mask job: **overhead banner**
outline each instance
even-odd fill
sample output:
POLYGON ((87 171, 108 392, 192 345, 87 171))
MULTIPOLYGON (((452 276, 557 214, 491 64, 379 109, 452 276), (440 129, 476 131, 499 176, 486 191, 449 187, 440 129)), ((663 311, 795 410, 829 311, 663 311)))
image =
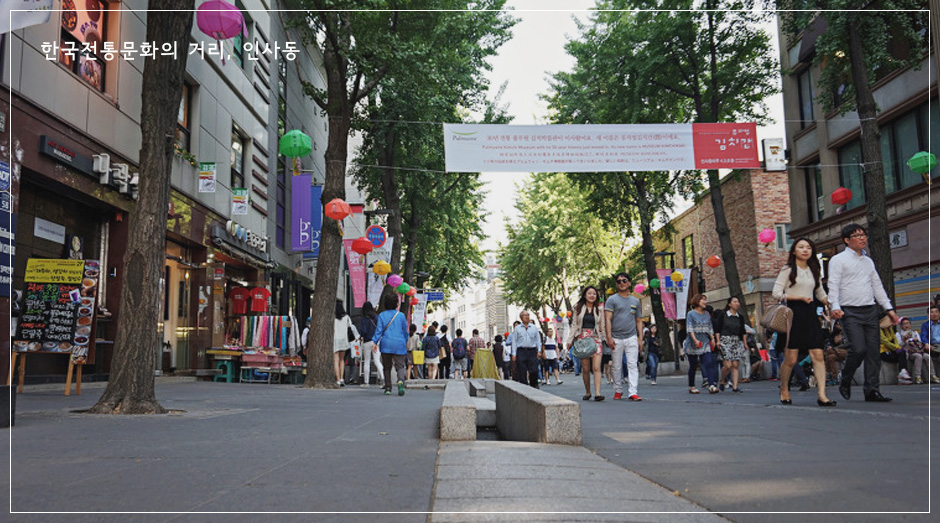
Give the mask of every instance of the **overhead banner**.
POLYGON ((291 177, 291 251, 296 252, 305 252, 311 250, 311 235, 310 231, 311 221, 311 193, 307 190, 311 182, 311 174, 303 174, 291 177))
POLYGON ((420 293, 415 296, 418 300, 417 304, 413 306, 412 313, 411 324, 417 325, 419 333, 425 331, 424 323, 426 320, 426 315, 427 301, 426 296, 422 293, 420 293))
POLYGON ((451 172, 601 172, 760 168, 756 138, 756 123, 714 123, 705 124, 532 125, 470 124, 443 124, 445 145, 445 170, 451 172))
POLYGON ((368 268, 373 266, 377 261, 384 261, 389 264, 391 260, 391 252, 394 240, 392 237, 387 237, 385 241, 381 247, 375 247, 371 252, 366 255, 366 261, 368 282, 367 287, 368 299, 374 306, 378 306, 379 302, 385 283, 385 276, 380 276, 376 274, 368 268))
POLYGON ((366 267, 364 261, 364 256, 357 253, 352 249, 353 239, 344 239, 343 242, 349 269, 349 273, 353 295, 354 307, 361 308, 366 300, 366 267))
POLYGON ((664 312, 668 319, 677 320, 681 320, 685 319, 687 306, 691 273, 691 269, 657 269, 657 275, 660 282, 661 295, 664 312), (674 272, 679 272, 683 278, 678 283, 672 280, 670 275, 674 272))

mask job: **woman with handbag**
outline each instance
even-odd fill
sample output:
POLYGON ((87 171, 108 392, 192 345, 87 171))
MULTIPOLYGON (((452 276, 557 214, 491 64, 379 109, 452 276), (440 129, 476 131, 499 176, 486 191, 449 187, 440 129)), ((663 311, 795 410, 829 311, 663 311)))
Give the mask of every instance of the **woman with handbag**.
POLYGON ((825 391, 826 379, 826 371, 823 350, 825 343, 816 313, 817 301, 828 307, 828 298, 820 283, 821 269, 815 245, 808 238, 799 238, 791 246, 787 263, 779 274, 774 285, 772 295, 775 300, 785 300, 788 308, 792 310, 792 323, 789 332, 779 337, 778 344, 785 348, 785 356, 781 371, 780 402, 785 405, 792 405, 789 390, 790 375, 800 352, 808 352, 812 363, 817 389, 817 404, 822 407, 833 407, 837 403, 828 398, 825 391))
POLYGON ((378 316, 377 327, 372 341, 378 346, 383 362, 384 386, 384 395, 391 395, 391 368, 394 364, 397 377, 398 396, 403 396, 405 392, 404 383, 407 379, 406 368, 407 341, 409 337, 407 321, 404 314, 398 308, 398 297, 394 294, 388 294, 384 301, 385 310, 378 316))
POLYGON ((347 314, 345 308, 341 300, 336 300, 334 327, 334 334, 333 363, 334 375, 338 387, 343 387, 345 383, 344 380, 345 358, 346 352, 349 348, 349 343, 359 337, 359 333, 355 326, 347 314))
POLYGON ((583 382, 585 389, 585 394, 582 399, 586 401, 591 399, 591 379, 589 373, 593 375, 595 401, 601 401, 605 399, 601 392, 601 374, 602 346, 601 342, 606 336, 606 323, 603 305, 599 304, 598 300, 599 294, 597 288, 588 285, 582 292, 582 296, 574 307, 570 332, 565 344, 572 348, 572 357, 581 358, 583 382), (594 342, 594 353, 590 352, 590 342, 594 342))
POLYGON ((688 357, 689 361, 688 382, 690 394, 699 394, 700 392, 695 386, 695 380, 697 368, 700 364, 707 379, 709 393, 718 393, 717 380, 717 373, 711 364, 711 358, 715 357, 712 352, 714 345, 714 333, 711 316, 707 311, 707 297, 703 294, 696 294, 690 302, 691 309, 686 316, 686 322, 687 336, 684 343, 683 350, 688 357))

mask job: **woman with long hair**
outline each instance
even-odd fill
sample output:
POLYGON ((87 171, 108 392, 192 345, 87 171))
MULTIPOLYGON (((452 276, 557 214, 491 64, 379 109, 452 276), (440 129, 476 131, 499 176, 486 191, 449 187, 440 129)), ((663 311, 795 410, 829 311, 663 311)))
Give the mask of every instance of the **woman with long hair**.
POLYGON ((595 401, 601 401, 605 399, 601 392, 601 379, 602 341, 606 336, 606 323, 603 305, 599 304, 599 294, 597 288, 593 286, 587 286, 582 292, 581 297, 574 307, 570 332, 566 344, 569 348, 576 339, 590 338, 594 340, 597 348, 592 357, 581 359, 583 381, 585 389, 585 394, 582 399, 591 400, 591 391, 589 369, 593 375, 595 401))
POLYGON ((699 394, 700 392, 695 386, 696 369, 700 364, 708 384, 710 393, 718 393, 717 378, 711 364, 712 352, 714 345, 714 334, 711 316, 706 309, 707 305, 707 297, 703 294, 698 294, 692 297, 690 304, 691 310, 687 313, 686 322, 687 336, 684 343, 683 350, 689 359, 688 384, 690 394, 699 394))
POLYGON ((646 332, 645 337, 647 373, 651 380, 650 385, 656 385, 657 372, 660 353, 660 342, 658 336, 658 326, 654 324, 649 327, 646 332))
POLYGON ((730 298, 724 310, 718 313, 715 326, 719 346, 724 361, 719 380, 719 390, 723 391, 727 377, 730 371, 732 381, 733 392, 741 392, 738 386, 740 370, 739 363, 742 357, 746 354, 745 339, 746 332, 744 318, 739 312, 740 304, 739 298, 735 296, 730 298))
POLYGON ((349 342, 359 337, 359 333, 355 326, 347 314, 345 308, 341 300, 336 300, 334 327, 333 368, 337 386, 344 387, 344 378, 345 356, 346 352, 349 348, 349 342), (351 332, 352 339, 348 338, 351 332))
POLYGON ((378 349, 372 341, 377 325, 377 314, 371 302, 365 301, 361 309, 362 315, 360 322, 359 331, 361 336, 362 344, 361 350, 362 358, 363 387, 368 387, 370 383, 371 369, 371 365, 374 364, 376 368, 376 376, 378 385, 383 385, 383 366, 378 349))
POLYGON ((406 364, 407 343, 409 336, 408 323, 404 314, 397 309, 398 299, 394 294, 386 295, 383 303, 385 310, 377 317, 377 327, 372 340, 378 347, 383 360, 384 390, 385 395, 391 395, 391 370, 394 365, 397 378, 397 391, 399 396, 403 396, 405 392, 405 381, 407 381, 406 364))
POLYGON ((428 371, 428 379, 438 379, 438 366, 440 362, 441 342, 435 328, 432 324, 429 328, 422 342, 422 349, 425 354, 425 361, 428 371))
POLYGON ((780 402, 785 405, 792 405, 789 390, 789 378, 800 352, 809 353, 817 386, 817 404, 822 407, 833 407, 837 403, 828 398, 825 391, 826 381, 826 371, 823 350, 825 343, 816 313, 818 302, 828 308, 828 298, 820 283, 821 269, 814 243, 807 238, 799 238, 791 246, 787 263, 779 274, 774 285, 772 295, 775 300, 786 300, 786 304, 794 312, 789 337, 784 333, 778 337, 778 350, 785 349, 785 356, 781 371, 780 402))

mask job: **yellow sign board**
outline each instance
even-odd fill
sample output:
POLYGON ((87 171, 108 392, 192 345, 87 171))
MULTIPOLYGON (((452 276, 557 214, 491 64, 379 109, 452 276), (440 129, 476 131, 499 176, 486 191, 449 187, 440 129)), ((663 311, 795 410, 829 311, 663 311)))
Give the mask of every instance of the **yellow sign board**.
POLYGON ((50 259, 42 259, 32 258, 27 261, 27 266, 25 274, 25 281, 30 282, 81 284, 84 274, 84 260, 50 259))

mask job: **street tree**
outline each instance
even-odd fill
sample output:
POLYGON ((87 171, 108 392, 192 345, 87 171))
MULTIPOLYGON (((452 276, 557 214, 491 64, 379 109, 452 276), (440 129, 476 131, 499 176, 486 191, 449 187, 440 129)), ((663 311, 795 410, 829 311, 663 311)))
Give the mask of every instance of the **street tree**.
MULTIPOLYGON (((635 36, 629 29, 631 14, 601 11, 592 15, 590 24, 579 26, 580 36, 566 45, 566 50, 575 60, 573 71, 554 73, 551 84, 553 90, 547 98, 554 122, 568 124, 660 123, 669 119, 683 119, 689 107, 682 97, 668 91, 654 97, 638 86, 644 83, 637 63, 624 55, 636 45, 635 36)), ((656 278, 656 264, 652 232, 657 219, 663 221, 678 193, 689 193, 699 188, 697 177, 686 172, 634 172, 570 174, 570 179, 585 193, 584 202, 591 213, 602 216, 609 226, 621 232, 624 238, 633 237, 638 228, 641 239, 641 265, 649 279, 656 278)), ((659 290, 650 289, 653 314, 658 325, 667 325, 659 290)), ((664 357, 672 357, 672 348, 667 329, 660 329, 659 334, 664 357)))
POLYGON ((506 222, 507 242, 500 246, 499 260, 507 302, 519 304, 534 312, 547 305, 556 315, 563 309, 572 310, 571 298, 579 294, 581 286, 597 285, 616 271, 625 247, 620 235, 606 226, 605 222, 585 204, 586 194, 561 173, 536 173, 517 186, 518 196, 515 206, 520 218, 517 223, 506 222))
MULTIPOLYGON (((123 284, 120 296, 120 316, 118 320, 109 381, 102 395, 89 412, 100 414, 149 414, 166 412, 155 397, 155 363, 161 346, 159 333, 154 327, 156 318, 160 317, 162 303, 158 299, 165 255, 166 211, 169 203, 171 170, 177 111, 181 98, 187 57, 162 56, 158 54, 145 62, 141 89, 142 103, 140 123, 142 138, 139 160, 139 200, 129 216, 128 235, 123 263, 123 284)), ((147 14, 147 41, 172 43, 178 48, 186 49, 192 27, 194 1, 149 0, 147 14)))
MULTIPOLYGON (((767 109, 763 100, 779 91, 776 79, 779 74, 778 62, 774 57, 769 35, 763 26, 769 21, 770 13, 757 9, 760 0, 599 0, 598 8, 642 10, 621 13, 608 21, 611 31, 625 33, 620 61, 635 67, 636 76, 633 86, 637 99, 652 101, 667 95, 680 98, 682 109, 673 113, 673 121, 703 123, 745 121, 766 122, 767 109)), ((718 170, 707 170, 706 175, 729 293, 739 298, 746 307, 723 200, 718 170)))
MULTIPOLYGON (((386 77, 400 78, 400 70, 412 70, 420 65, 428 52, 428 30, 438 19, 440 3, 427 0, 415 0, 408 2, 372 1, 368 5, 352 0, 294 0, 289 3, 291 7, 305 11, 304 15, 294 17, 292 25, 302 32, 306 44, 319 46, 323 53, 323 64, 326 74, 326 90, 311 84, 304 85, 304 91, 328 117, 328 135, 325 155, 326 170, 322 201, 327 202, 335 198, 345 198, 346 161, 351 123, 356 110, 386 77)), ((342 254, 342 239, 338 224, 327 219, 322 225, 320 252, 312 303, 308 358, 307 387, 334 387, 331 369, 334 306, 339 280, 339 266, 342 254)))
MULTIPOLYGON (((873 95, 872 85, 891 73, 904 68, 919 67, 927 55, 928 0, 883 0, 862 5, 848 0, 778 0, 784 31, 790 41, 795 42, 801 31, 813 24, 814 28, 822 31, 816 41, 812 64, 821 66, 816 86, 817 99, 826 112, 836 110, 843 115, 856 110, 860 124, 861 160, 859 166, 862 175, 869 237, 869 252, 889 296, 894 296, 893 268, 889 238, 886 194, 885 159, 882 154, 882 141, 877 117, 880 111, 873 95)), ((900 165, 888 168, 907 168, 900 165)))

